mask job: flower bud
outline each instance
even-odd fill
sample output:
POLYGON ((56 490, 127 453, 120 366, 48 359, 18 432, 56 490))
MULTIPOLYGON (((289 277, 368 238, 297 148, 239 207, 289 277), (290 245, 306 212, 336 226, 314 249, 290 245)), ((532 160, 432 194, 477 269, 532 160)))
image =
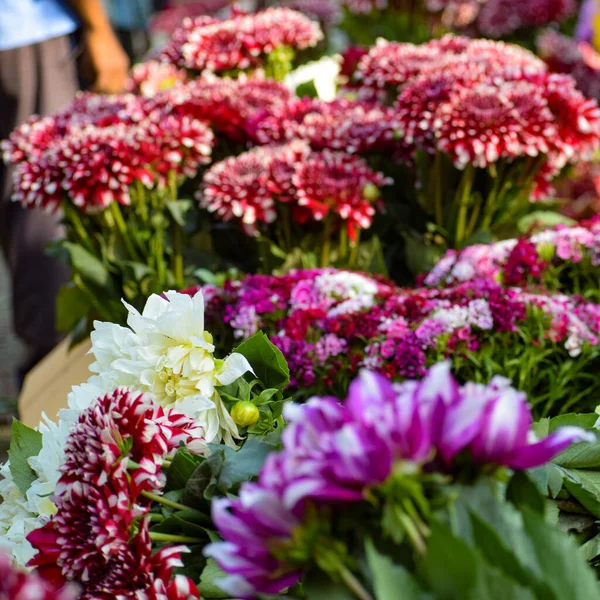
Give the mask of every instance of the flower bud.
POLYGON ((373 201, 377 200, 380 196, 380 192, 378 188, 374 184, 370 183, 366 183, 363 189, 363 197, 369 201, 373 201))
POLYGON ((259 418, 259 409, 250 401, 245 401, 239 400, 234 406, 231 411, 231 417, 238 426, 247 427, 256 424, 259 418))
POLYGON ((555 254, 555 249, 556 251, 555 245, 549 242, 545 242, 537 245, 537 252, 540 258, 545 261, 549 261, 553 259, 555 254))

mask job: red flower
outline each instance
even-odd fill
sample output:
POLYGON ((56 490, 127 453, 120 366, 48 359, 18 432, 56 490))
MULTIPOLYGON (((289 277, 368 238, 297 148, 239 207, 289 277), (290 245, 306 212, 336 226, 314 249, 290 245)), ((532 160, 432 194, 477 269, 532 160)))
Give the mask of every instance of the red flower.
POLYGON ((58 587, 34 573, 30 573, 16 570, 13 566, 10 559, 6 554, 2 553, 0 556, 0 597, 4 600, 75 600, 78 596, 76 588, 72 587, 58 587))
POLYGON ((326 150, 312 154, 305 160, 297 165, 296 172, 293 178, 293 182, 297 190, 298 204, 308 208, 315 220, 322 220, 331 212, 337 215, 346 223, 350 238, 354 240, 356 236, 356 227, 363 229, 369 228, 375 213, 374 200, 369 190, 371 187, 375 190, 389 182, 382 174, 372 171, 364 159, 344 153, 326 150))

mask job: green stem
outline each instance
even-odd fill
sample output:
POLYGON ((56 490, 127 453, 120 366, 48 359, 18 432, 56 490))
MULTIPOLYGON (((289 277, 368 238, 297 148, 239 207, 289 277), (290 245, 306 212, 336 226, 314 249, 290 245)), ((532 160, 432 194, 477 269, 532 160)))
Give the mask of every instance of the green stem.
POLYGON ((291 220, 290 210, 288 205, 282 203, 282 215, 283 231, 286 248, 285 247, 286 252, 290 252, 292 248, 291 220))
POLYGON ((466 230, 465 235, 465 239, 469 239, 473 234, 476 228, 477 222, 481 209, 483 202, 480 194, 476 194, 475 198, 475 202, 466 230))
POLYGON ((168 534, 157 532, 150 532, 149 535, 151 540, 158 542, 177 543, 188 543, 186 544, 203 543, 204 539, 185 536, 181 536, 168 534))
POLYGON ((72 226, 83 246, 89 250, 93 251, 93 243, 83 223, 79 210, 68 201, 63 201, 62 205, 65 216, 72 226))
POLYGON ((419 554, 424 555, 426 552, 426 546, 422 536, 415 524, 412 520, 403 510, 396 506, 396 516, 415 549, 419 554))
POLYGON ((167 499, 162 496, 146 491, 142 491, 141 495, 148 499, 159 503, 176 510, 190 510, 190 507, 184 505, 167 499))
POLYGON ((343 227, 340 230, 340 258, 344 260, 348 257, 348 237, 347 228, 343 227))
POLYGON ((325 268, 329 266, 329 261, 331 246, 331 218, 328 214, 324 220, 323 242, 321 252, 321 268, 325 268))
POLYGON ((465 238, 466 223, 469 204, 470 195, 474 177, 474 167, 470 163, 465 169, 461 182, 459 198, 459 211, 457 221, 455 240, 454 246, 459 248, 465 238))
POLYGON ((136 183, 136 200, 139 213, 143 223, 147 226, 149 219, 148 210, 146 202, 146 195, 144 187, 141 181, 137 180, 136 183))
POLYGON ((357 229, 356 234, 356 238, 351 244, 350 255, 348 263, 348 266, 351 268, 355 266, 357 262, 361 233, 361 229, 357 229))
POLYGON ((176 289, 181 290, 185 287, 184 270, 184 266, 182 253, 183 239, 182 230, 179 224, 175 223, 173 225, 173 270, 174 272, 176 289))
POLYGON ((139 255, 131 242, 131 238, 128 233, 126 224, 118 204, 117 202, 112 202, 110 209, 122 239, 132 260, 137 262, 141 262, 141 259, 139 255))
POLYGON ((342 581, 346 586, 355 596, 361 600, 374 600, 370 593, 369 593, 355 576, 348 568, 343 565, 341 565, 338 572, 342 581))
POLYGON ((441 172, 442 164, 442 159, 441 152, 437 151, 434 160, 434 181, 435 191, 434 195, 435 205, 435 213, 436 223, 440 228, 444 228, 443 215, 442 192, 442 176, 441 172))

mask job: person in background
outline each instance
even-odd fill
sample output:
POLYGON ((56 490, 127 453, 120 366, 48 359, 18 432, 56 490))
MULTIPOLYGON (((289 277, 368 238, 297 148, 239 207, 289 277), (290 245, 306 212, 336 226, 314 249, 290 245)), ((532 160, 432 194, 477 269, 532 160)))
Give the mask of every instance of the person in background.
MULTIPOLYGON (((120 93, 126 83, 129 63, 126 55, 112 30, 101 0, 0 0, 0 139, 6 139, 12 130, 33 114, 49 114, 62 108, 71 101, 78 87, 74 53, 69 36, 79 28, 83 47, 82 65, 87 71, 94 90, 109 93, 120 93)), ((18 374, 20 387, 26 373, 61 341, 55 326, 56 297, 60 286, 68 280, 68 268, 44 253, 47 245, 61 236, 61 215, 25 209, 11 200, 11 173, 0 161, 0 244, 10 272, 12 282, 13 328, 26 346, 27 354, 18 374)))
POLYGON ((155 8, 153 0, 103 0, 111 22, 120 41, 128 55, 132 63, 143 57, 150 47, 150 40, 147 28, 150 18, 155 8))

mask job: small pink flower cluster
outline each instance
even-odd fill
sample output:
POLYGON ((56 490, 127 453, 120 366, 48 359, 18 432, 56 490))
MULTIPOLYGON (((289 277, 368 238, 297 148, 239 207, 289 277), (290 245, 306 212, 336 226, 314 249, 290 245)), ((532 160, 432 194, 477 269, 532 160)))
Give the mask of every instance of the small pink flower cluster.
POLYGON ((508 286, 525 286, 530 283, 542 283, 548 286, 553 282, 549 279, 553 270, 567 267, 571 270, 588 266, 597 268, 600 264, 600 220, 596 218, 571 227, 560 225, 552 229, 545 230, 528 238, 506 240, 489 245, 481 244, 467 247, 460 251, 449 250, 424 279, 424 284, 430 286, 447 285, 480 279, 488 279, 503 283, 508 286))
POLYGON ((388 4, 388 0, 343 0, 344 7, 351 13, 360 15, 363 14, 367 14, 375 10, 383 10, 387 8, 388 4))
POLYGON ((580 91, 590 98, 600 99, 600 55, 590 44, 563 35, 551 29, 547 29, 537 39, 537 51, 552 72, 567 74, 574 78, 580 91))
POLYGON ((338 24, 343 15, 340 4, 338 0, 285 0, 278 3, 279 5, 293 10, 298 11, 323 25, 325 28, 330 28, 338 24))
POLYGON ((575 14, 577 7, 575 0, 428 0, 427 5, 428 10, 432 12, 442 12, 442 21, 445 26, 453 30, 466 30, 473 31, 480 35, 496 39, 510 36, 518 31, 542 27, 555 23, 560 23, 575 14))
POLYGON ((361 366, 375 370, 395 379, 421 377, 428 366, 442 358, 451 358, 496 348, 495 360, 502 364, 506 342, 493 344, 497 336, 518 335, 516 331, 543 331, 546 341, 561 345, 573 358, 598 343, 600 332, 600 306, 579 298, 542 293, 532 294, 516 289, 507 289, 488 279, 476 279, 442 289, 401 290, 384 281, 356 273, 328 269, 322 270, 296 271, 284 276, 249 275, 243 281, 227 281, 222 289, 211 287, 203 290, 207 298, 207 319, 211 322, 229 324, 233 338, 244 339, 262 329, 282 351, 289 363, 292 376, 292 386, 309 394, 316 391, 344 393, 343 382, 361 366))
POLYGON ((323 34, 318 24, 302 14, 285 7, 280 8, 270 8, 255 14, 248 14, 237 11, 228 19, 220 21, 204 17, 199 19, 186 21, 180 30, 174 33, 172 42, 163 54, 163 58, 173 60, 179 66, 198 71, 221 72, 260 66, 262 58, 278 47, 285 46, 300 50, 316 45, 322 38, 323 34))
POLYGON ((372 171, 364 159, 346 153, 327 150, 313 152, 305 142, 297 140, 286 145, 257 147, 238 156, 230 157, 214 165, 205 173, 201 189, 197 195, 201 206, 225 221, 239 219, 249 234, 257 234, 259 223, 272 223, 276 219, 280 202, 290 206, 293 220, 301 224, 311 221, 321 221, 331 214, 345 224, 351 240, 356 239, 356 228, 369 229, 375 212, 374 203, 379 194, 378 189, 389 182, 383 174, 372 171))
POLYGON ((393 42, 381 41, 361 59, 357 73, 366 86, 387 86, 398 90, 395 104, 397 127, 405 143, 432 153, 437 149, 447 153, 457 167, 462 169, 471 164, 477 167, 485 167, 502 159, 548 155, 548 178, 567 163, 590 155, 600 144, 600 111, 595 101, 587 99, 576 89, 574 80, 568 76, 548 73, 544 63, 525 50, 499 42, 448 36, 420 46, 393 42))
POLYGON ((204 448, 203 430, 196 422, 174 411, 165 411, 150 401, 125 390, 118 390, 99 399, 81 415, 67 441, 62 473, 53 498, 58 510, 47 524, 29 534, 28 540, 39 551, 29 564, 55 580, 72 581, 83 587, 81 600, 93 600, 99 597, 115 597, 132 600, 143 597, 152 600, 190 600, 200 597, 194 583, 185 576, 172 577, 172 569, 183 565, 179 557, 186 547, 167 547, 153 553, 148 514, 149 501, 143 493, 161 493, 166 478, 161 470, 164 458, 173 453, 182 442, 193 451, 204 448))
POLYGON ((210 161, 215 136, 205 122, 171 112, 152 101, 131 95, 111 96, 80 94, 69 107, 53 116, 40 119, 35 117, 14 131, 9 139, 2 144, 5 159, 16 166, 14 178, 15 185, 13 198, 26 206, 38 206, 54 211, 64 197, 86 212, 94 212, 116 202, 126 205, 130 203, 129 190, 136 180, 147 187, 164 185, 168 174, 172 173, 176 176, 194 176, 200 166, 210 161))

